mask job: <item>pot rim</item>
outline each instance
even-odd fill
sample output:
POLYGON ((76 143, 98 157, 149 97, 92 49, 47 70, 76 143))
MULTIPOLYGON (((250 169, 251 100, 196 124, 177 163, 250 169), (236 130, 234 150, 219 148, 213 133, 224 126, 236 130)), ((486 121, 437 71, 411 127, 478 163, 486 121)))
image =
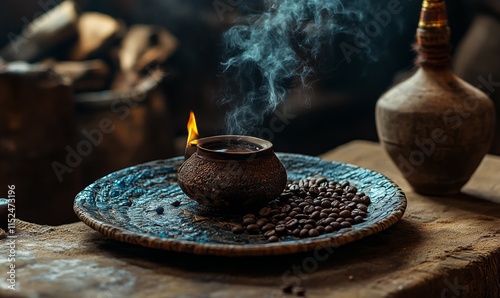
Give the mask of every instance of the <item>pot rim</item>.
POLYGON ((218 136, 213 136, 201 138, 193 141, 189 144, 196 145, 196 152, 201 156, 206 157, 210 157, 218 159, 239 159, 252 157, 256 157, 273 153, 273 144, 266 140, 255 137, 242 135, 216 135, 218 136), (232 144, 243 142, 260 148, 257 150, 245 152, 223 152, 216 150, 204 147, 204 145, 211 143, 216 143, 218 142, 222 143, 224 142, 228 142, 232 144))

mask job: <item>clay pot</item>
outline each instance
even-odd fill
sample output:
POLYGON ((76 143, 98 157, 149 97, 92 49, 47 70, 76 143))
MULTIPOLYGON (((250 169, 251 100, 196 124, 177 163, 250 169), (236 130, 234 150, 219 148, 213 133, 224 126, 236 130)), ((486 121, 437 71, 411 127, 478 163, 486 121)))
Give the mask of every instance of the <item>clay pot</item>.
POLYGON ((196 151, 178 168, 178 180, 180 188, 191 198, 204 205, 220 209, 245 211, 261 207, 279 196, 286 186, 287 176, 284 167, 272 150, 272 143, 255 137, 230 135, 203 138, 196 141, 196 151))
POLYGON ((424 1, 421 18, 417 32, 418 70, 412 77, 386 92, 378 101, 376 107, 376 120, 379 139, 390 156, 413 188, 419 193, 433 195, 445 195, 457 193, 469 179, 489 149, 492 140, 495 122, 495 113, 492 101, 481 91, 455 76, 450 69, 449 42, 449 30, 447 26, 444 1, 424 1))

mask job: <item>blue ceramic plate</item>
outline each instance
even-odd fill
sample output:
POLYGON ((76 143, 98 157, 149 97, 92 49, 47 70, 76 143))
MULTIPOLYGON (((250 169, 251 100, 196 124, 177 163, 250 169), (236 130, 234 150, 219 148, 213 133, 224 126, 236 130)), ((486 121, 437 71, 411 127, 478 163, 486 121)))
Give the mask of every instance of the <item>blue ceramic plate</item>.
POLYGON ((89 226, 106 236, 116 240, 148 247, 187 253, 232 256, 272 255, 296 253, 312 250, 318 247, 337 246, 358 240, 386 229, 395 223, 403 216, 407 203, 405 195, 397 185, 381 174, 364 168, 342 163, 326 161, 316 157, 284 153, 277 153, 286 168, 289 180, 293 180, 320 175, 332 180, 341 181, 346 180, 370 197, 371 201, 365 221, 348 228, 331 233, 303 239, 289 237, 275 243, 269 243, 263 235, 235 234, 230 231, 235 223, 241 221, 241 216, 214 213, 190 199, 182 192, 177 183, 176 169, 184 159, 181 157, 151 162, 127 168, 105 176, 87 187, 76 196, 74 209, 79 218, 89 226), (159 214, 154 211, 158 207, 164 207, 164 214, 159 214), (175 201, 181 202, 179 206, 170 205, 175 201))

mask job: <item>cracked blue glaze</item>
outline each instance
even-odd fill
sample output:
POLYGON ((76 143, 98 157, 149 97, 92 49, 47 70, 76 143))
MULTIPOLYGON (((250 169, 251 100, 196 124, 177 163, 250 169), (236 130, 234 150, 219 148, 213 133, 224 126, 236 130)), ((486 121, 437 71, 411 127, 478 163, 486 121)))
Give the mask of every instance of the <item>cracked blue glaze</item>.
POLYGON ((332 180, 341 181, 345 179, 372 198, 368 215, 365 221, 350 228, 312 238, 300 239, 289 236, 278 243, 269 243, 263 235, 233 234, 230 229, 241 220, 241 214, 225 214, 209 209, 188 198, 181 190, 177 183, 177 168, 184 159, 180 157, 141 164, 112 173, 94 182, 77 195, 74 206, 75 211, 83 222, 107 236, 122 241, 162 249, 203 254, 236 255, 258 255, 291 253, 310 250, 318 246, 333 245, 341 245, 383 230, 398 221, 402 216, 406 207, 406 197, 397 185, 381 174, 370 170, 342 163, 326 161, 316 157, 293 154, 277 153, 279 158, 287 170, 288 179, 293 180, 320 175, 332 180), (157 214, 155 209, 160 206, 164 208, 164 214, 157 214), (176 201, 181 202, 177 208, 171 204, 176 201))

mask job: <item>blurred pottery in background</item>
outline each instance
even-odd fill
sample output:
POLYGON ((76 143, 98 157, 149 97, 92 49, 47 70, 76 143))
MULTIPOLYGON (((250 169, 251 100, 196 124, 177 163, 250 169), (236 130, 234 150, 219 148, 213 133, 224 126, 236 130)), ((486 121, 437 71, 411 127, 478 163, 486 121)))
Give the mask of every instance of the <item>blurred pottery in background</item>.
POLYGON ((423 194, 436 195, 456 194, 469 179, 490 147, 495 123, 495 113, 492 101, 481 91, 457 77, 450 69, 450 33, 447 22, 445 1, 441 0, 424 0, 417 33, 418 71, 409 79, 387 91, 377 102, 376 111, 376 120, 379 139, 391 157, 415 191, 423 194))
POLYGON ((27 221, 55 225, 78 220, 71 210, 73 198, 80 189, 81 185, 80 167, 69 168, 67 164, 67 148, 76 148, 75 130, 76 124, 74 113, 73 92, 69 81, 46 67, 36 66, 21 62, 9 64, 0 70, 0 147, 0 180, 5 186, 4 194, 7 194, 7 185, 15 185, 16 217, 27 221))
POLYGON ((173 134, 172 127, 169 121, 170 117, 164 94, 159 86, 165 75, 161 70, 155 70, 145 77, 134 87, 128 92, 105 91, 82 93, 78 94, 75 99, 77 109, 79 141, 89 143, 93 148, 83 161, 84 184, 92 183, 96 179, 116 170, 147 161, 163 158, 174 155, 173 134))

